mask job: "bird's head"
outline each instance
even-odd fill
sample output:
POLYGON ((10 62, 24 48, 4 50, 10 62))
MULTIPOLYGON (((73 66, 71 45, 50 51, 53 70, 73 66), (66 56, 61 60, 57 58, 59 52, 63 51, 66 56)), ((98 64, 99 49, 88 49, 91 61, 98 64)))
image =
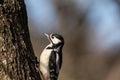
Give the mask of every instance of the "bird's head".
POLYGON ((54 44, 55 45, 60 44, 64 45, 64 40, 62 36, 58 34, 51 34, 49 35, 45 33, 44 33, 46 37, 47 35, 48 40, 49 38, 50 43, 54 44))

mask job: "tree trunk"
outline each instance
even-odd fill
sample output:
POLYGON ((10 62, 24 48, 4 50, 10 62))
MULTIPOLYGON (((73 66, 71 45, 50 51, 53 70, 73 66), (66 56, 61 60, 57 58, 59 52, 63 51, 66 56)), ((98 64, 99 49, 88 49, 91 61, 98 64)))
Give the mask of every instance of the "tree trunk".
POLYGON ((24 1, 25 0, 0 0, 0 80, 41 80, 39 74, 39 72, 37 68, 37 64, 36 63, 37 59, 35 55, 31 44, 29 32, 28 28, 28 24, 26 11, 26 7, 24 1))

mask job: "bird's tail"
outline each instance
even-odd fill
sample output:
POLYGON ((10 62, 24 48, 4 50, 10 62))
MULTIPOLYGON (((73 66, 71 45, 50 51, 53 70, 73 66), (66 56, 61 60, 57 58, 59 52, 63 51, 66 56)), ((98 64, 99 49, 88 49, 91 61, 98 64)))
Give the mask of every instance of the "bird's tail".
POLYGON ((51 73, 50 78, 52 80, 57 80, 58 76, 57 74, 53 73, 51 73))

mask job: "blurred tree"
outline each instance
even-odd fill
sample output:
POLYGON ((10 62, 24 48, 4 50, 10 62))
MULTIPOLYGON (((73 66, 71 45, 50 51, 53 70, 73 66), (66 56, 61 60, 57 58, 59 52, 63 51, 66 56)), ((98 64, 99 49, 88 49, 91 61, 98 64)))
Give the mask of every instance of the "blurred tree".
POLYGON ((37 65, 35 63, 37 59, 33 51, 32 45, 31 44, 29 32, 28 27, 28 23, 27 19, 26 8, 24 2, 24 0, 0 0, 0 80, 40 80, 40 78, 39 73, 37 69, 37 65))

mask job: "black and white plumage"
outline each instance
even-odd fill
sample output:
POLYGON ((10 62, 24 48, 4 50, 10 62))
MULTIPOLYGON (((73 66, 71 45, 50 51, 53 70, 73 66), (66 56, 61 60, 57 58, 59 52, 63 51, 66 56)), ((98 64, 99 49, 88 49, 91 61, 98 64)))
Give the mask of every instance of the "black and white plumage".
POLYGON ((60 70, 62 65, 62 49, 64 44, 64 40, 62 36, 58 34, 51 34, 49 35, 45 33, 45 34, 48 38, 50 42, 50 44, 46 46, 42 53, 41 52, 40 59, 40 63, 39 67, 42 79, 43 80, 57 80, 59 73, 60 70))

